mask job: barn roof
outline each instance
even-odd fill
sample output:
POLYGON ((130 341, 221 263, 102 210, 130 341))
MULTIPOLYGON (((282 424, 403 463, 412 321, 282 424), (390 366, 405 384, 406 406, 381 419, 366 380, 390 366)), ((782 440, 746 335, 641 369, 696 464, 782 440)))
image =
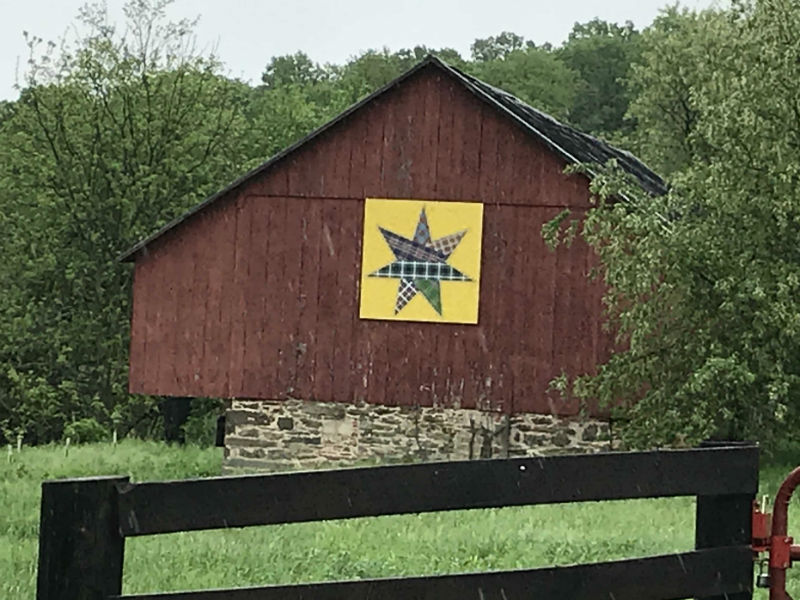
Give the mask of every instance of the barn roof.
POLYGON ((510 117, 554 152, 571 164, 595 163, 603 165, 614 158, 620 167, 635 178, 644 191, 657 196, 666 192, 666 185, 660 177, 632 154, 560 122, 549 115, 534 108, 513 95, 465 73, 434 56, 429 56, 409 70, 370 95, 350 107, 319 128, 280 152, 175 219, 150 236, 140 241, 119 256, 119 261, 131 261, 152 242, 230 192, 243 185, 362 107, 396 86, 424 67, 431 66, 439 69, 458 81, 479 98, 510 117))
POLYGON ((631 153, 611 145, 604 141, 560 122, 549 115, 529 105, 510 93, 486 83, 450 66, 450 70, 456 72, 476 93, 485 95, 520 122, 528 127, 532 133, 554 151, 571 163, 604 164, 613 159, 617 161, 620 167, 633 176, 645 191, 654 195, 660 195, 666 192, 666 185, 662 179, 631 153))

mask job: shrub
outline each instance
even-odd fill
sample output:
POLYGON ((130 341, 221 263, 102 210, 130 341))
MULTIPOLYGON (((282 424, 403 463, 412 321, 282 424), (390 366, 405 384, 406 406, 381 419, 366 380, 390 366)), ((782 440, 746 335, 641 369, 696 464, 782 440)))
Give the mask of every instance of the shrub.
POLYGON ((91 443, 110 440, 109 430, 92 418, 84 418, 79 420, 71 422, 64 427, 63 439, 69 438, 71 442, 80 444, 91 443))

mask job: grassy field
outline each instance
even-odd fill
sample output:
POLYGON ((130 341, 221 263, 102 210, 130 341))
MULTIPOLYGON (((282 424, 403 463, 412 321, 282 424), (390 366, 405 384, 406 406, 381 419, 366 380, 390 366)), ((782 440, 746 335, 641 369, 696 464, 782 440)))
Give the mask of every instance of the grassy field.
MULTIPOLYGON (((134 538, 126 543, 124 593, 167 591, 279 583, 516 568, 595 561, 689 550, 693 545, 693 499, 682 498, 516 508, 374 518, 134 538)), ((101 474, 130 474, 134 480, 176 479, 220 474, 221 454, 219 449, 177 448, 150 442, 126 441, 116 446, 104 444, 70 448, 68 457, 60 447, 26 448, 0 460, 0 599, 13 600, 34 598, 40 482, 45 479, 101 474)), ((784 456, 762 469, 762 493, 773 493, 790 467, 791 457, 784 456)), ((800 596, 800 573, 790 573, 791 593, 800 596)), ((790 523, 800 526, 800 509, 790 510, 790 523)))

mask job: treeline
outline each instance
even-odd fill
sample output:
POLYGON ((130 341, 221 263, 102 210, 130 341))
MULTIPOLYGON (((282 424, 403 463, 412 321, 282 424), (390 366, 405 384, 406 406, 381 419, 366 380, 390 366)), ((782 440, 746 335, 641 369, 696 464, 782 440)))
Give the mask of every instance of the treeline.
MULTIPOLYGON (((755 34, 743 37, 739 28, 756 27, 768 32, 776 54, 799 50, 794 31, 782 31, 800 12, 789 0, 738 3, 731 10, 698 12, 669 7, 646 30, 597 20, 575 25, 567 40, 559 46, 539 45, 509 31, 473 42, 469 58, 451 49, 369 50, 340 65, 316 63, 303 52, 269 58, 258 86, 228 77, 217 59, 194 52, 192 21, 170 22, 164 16, 169 0, 137 0, 127 4, 125 25, 111 27, 102 8, 84 8, 78 20, 80 36, 65 46, 52 46, 30 37, 31 60, 17 100, 0 104, 0 290, 0 437, 40 443, 68 436, 79 439, 146 430, 154 421, 156 399, 126 394, 131 270, 115 260, 119 253, 251 167, 257 165, 431 53, 569 123, 634 151, 682 189, 698 183, 688 176, 699 163, 711 169, 713 152, 740 139, 726 136, 736 121, 708 124, 729 91, 742 97, 756 81, 733 80, 745 55, 732 56, 733 34, 757 48, 765 43, 755 34), (713 91, 713 102, 702 94, 713 91)), ((632 316, 623 307, 641 305, 638 285, 663 281, 625 264, 626 256, 602 255, 627 267, 607 270, 617 296, 609 298, 612 314, 630 352, 639 352, 638 340, 655 335, 653 322, 668 323, 652 307, 632 316)), ((627 365, 614 380, 613 364, 598 379, 556 382, 567 393, 611 397, 627 385, 641 398, 642 389, 668 394, 655 383, 668 375, 627 365)), ((768 162, 782 156, 782 168, 797 164, 788 139, 783 155, 770 145, 747 137, 745 149, 768 162)), ((714 426, 712 413, 701 420, 668 435, 704 435, 714 426)), ((681 362, 678 377, 693 377, 703 353, 699 350, 681 362)), ((784 99, 800 89, 800 77, 775 78, 787 89, 784 99)), ((787 413, 789 388, 783 379, 773 391, 787 413)), ((753 52, 745 56, 772 70, 773 55, 753 52)), ((607 225, 603 235, 631 234, 619 224, 607 225)), ((672 205, 667 214, 705 214, 706 207, 684 212, 672 205)), ((760 119, 748 112, 751 132, 760 132, 760 119)), ((777 220, 794 223, 787 204, 777 220)), ((764 129, 786 138, 792 128, 764 129)), ((730 402, 741 402, 741 390, 732 390, 730 402)), ((664 274, 663 264, 641 266, 664 274)), ((789 109, 777 116, 797 122, 789 109)), ((744 312, 737 317, 744 323, 753 315, 744 312)), ((702 338, 711 347, 720 340, 702 338)), ((798 66, 781 54, 792 70, 798 66)))

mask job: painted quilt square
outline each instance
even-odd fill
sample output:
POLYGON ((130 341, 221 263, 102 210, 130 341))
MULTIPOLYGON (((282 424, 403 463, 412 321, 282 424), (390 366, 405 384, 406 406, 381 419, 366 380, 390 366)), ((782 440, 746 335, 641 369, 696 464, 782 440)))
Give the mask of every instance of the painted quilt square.
POLYGON ((366 319, 463 323, 478 323, 483 205, 478 203, 383 199, 368 198, 365 203, 361 282, 360 317, 366 319))

